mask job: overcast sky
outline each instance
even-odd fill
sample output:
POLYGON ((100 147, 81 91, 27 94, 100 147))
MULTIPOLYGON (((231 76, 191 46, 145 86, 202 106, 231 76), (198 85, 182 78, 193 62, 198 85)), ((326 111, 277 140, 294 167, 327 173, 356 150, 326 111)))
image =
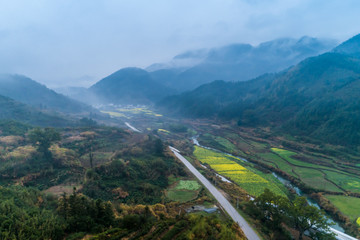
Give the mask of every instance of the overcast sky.
POLYGON ((191 49, 214 47, 236 42, 256 44, 281 37, 300 37, 304 35, 316 37, 333 38, 341 41, 360 33, 360 0, 354 0, 30 0, 0 0, 0 73, 16 73, 26 75, 50 87, 56 87, 68 85, 77 86, 87 86, 121 68, 129 66, 145 67, 155 62, 166 62, 180 52, 191 49))

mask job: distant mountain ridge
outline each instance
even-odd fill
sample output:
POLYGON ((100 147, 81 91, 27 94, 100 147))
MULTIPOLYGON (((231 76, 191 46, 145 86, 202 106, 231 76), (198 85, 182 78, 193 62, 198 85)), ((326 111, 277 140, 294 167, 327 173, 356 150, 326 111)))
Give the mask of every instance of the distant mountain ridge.
POLYGON ((181 91, 191 90, 201 85, 215 80, 234 81, 245 81, 263 74, 277 72, 296 64, 308 57, 315 56, 330 50, 337 45, 335 40, 325 40, 308 37, 305 36, 299 39, 284 38, 262 43, 257 46, 253 46, 249 44, 233 44, 222 47, 205 50, 190 51, 180 55, 183 62, 182 66, 187 60, 189 64, 188 67, 182 67, 176 65, 180 57, 175 57, 168 65, 164 64, 158 64, 156 69, 153 65, 147 68, 154 80, 181 91))
POLYGON ((176 93, 194 89, 202 84, 207 83, 219 79, 227 81, 244 81, 268 72, 276 72, 288 67, 309 56, 313 56, 331 49, 336 46, 333 40, 321 40, 314 38, 304 37, 299 39, 283 38, 263 43, 255 47, 248 44, 233 44, 218 48, 193 50, 176 55, 170 62, 153 64, 144 70, 139 68, 123 68, 102 79, 87 89, 81 88, 74 88, 60 89, 59 91, 73 98, 93 105, 102 104, 140 104, 151 105, 165 97, 176 93))
POLYGON ((84 112, 90 112, 96 110, 83 103, 74 100, 57 93, 43 85, 27 77, 19 75, 0 74, 0 95, 6 96, 15 100, 34 107, 41 109, 53 110, 65 113, 74 113, 78 114, 84 112))
POLYGON ((164 99, 158 106, 176 114, 182 116, 231 119, 237 119, 239 125, 254 126, 272 126, 290 134, 315 137, 324 141, 342 145, 360 145, 360 60, 357 56, 359 49, 355 46, 360 46, 360 37, 357 36, 341 44, 332 51, 316 57, 308 58, 290 69, 274 74, 267 74, 250 81, 231 83, 233 82, 216 81, 202 86, 192 91, 164 99))

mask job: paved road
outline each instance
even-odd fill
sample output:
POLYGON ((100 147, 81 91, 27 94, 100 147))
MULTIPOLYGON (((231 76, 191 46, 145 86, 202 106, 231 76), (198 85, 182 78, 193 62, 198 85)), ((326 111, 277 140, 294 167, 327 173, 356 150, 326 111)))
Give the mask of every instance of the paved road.
POLYGON ((184 164, 199 180, 210 192, 216 199, 222 207, 230 216, 242 229, 246 237, 250 240, 260 240, 260 238, 250 226, 246 221, 236 210, 230 203, 212 184, 189 162, 180 154, 178 150, 170 146, 169 147, 170 149, 180 161, 184 163, 184 164))
POLYGON ((353 237, 339 231, 333 228, 330 228, 330 231, 335 234, 336 239, 341 240, 357 240, 357 239, 353 237))
POLYGON ((135 132, 141 133, 139 132, 142 132, 131 125, 127 122, 125 122, 125 125, 135 132))

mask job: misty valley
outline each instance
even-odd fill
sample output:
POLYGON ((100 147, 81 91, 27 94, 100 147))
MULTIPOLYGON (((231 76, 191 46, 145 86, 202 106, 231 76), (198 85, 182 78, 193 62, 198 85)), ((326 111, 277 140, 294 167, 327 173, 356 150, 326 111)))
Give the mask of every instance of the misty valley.
POLYGON ((275 39, 254 46, 249 44, 232 44, 221 47, 186 51, 163 63, 155 63, 146 68, 129 67, 121 69, 96 82, 88 88, 68 86, 51 89, 22 74, 0 74, 0 239, 91 239, 95 240, 126 239, 130 240, 211 239, 287 240, 296 239, 360 239, 360 34, 340 44, 335 41, 308 37, 275 39))

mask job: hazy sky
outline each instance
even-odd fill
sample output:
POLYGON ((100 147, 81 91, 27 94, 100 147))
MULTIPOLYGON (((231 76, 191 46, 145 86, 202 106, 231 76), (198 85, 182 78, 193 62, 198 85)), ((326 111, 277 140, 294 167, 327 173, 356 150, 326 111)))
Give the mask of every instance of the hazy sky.
POLYGON ((24 74, 50 87, 69 85, 76 86, 87 86, 121 68, 129 66, 145 67, 155 62, 165 62, 177 54, 185 50, 218 46, 238 42, 255 44, 281 37, 299 37, 305 35, 319 37, 333 38, 342 41, 360 32, 360 0, 355 0, 0 0, 0 73, 13 73, 24 74))

